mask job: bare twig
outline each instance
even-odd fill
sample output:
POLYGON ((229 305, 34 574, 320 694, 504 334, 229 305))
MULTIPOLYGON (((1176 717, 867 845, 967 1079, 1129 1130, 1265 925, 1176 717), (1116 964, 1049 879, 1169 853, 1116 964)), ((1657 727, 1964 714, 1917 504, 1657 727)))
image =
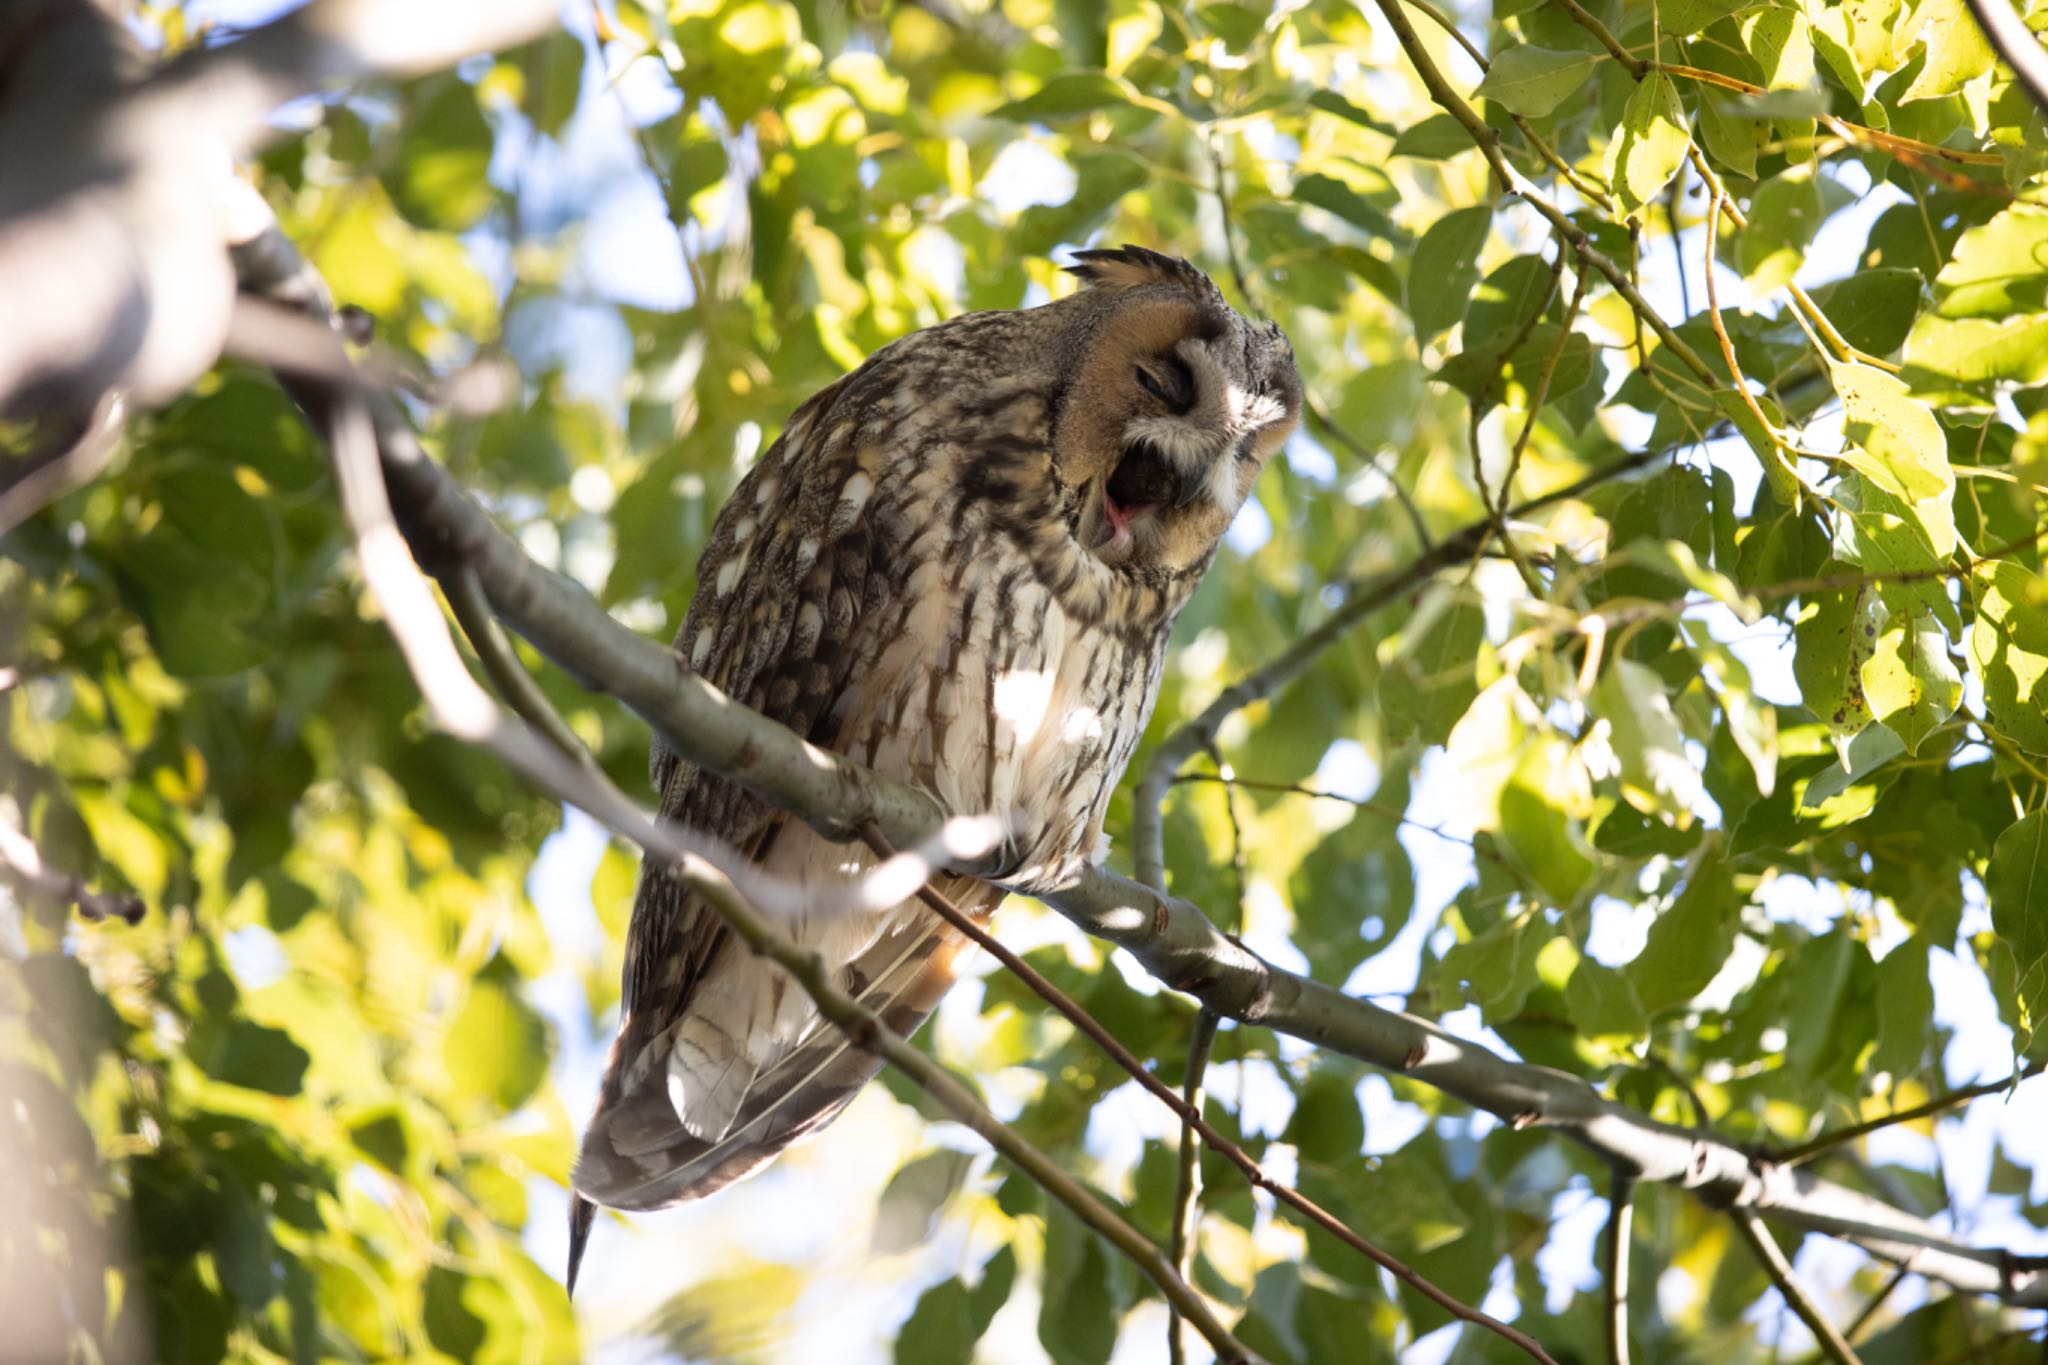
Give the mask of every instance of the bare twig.
MULTIPOLYGON (((1166 1105, 1203 1143, 1231 1162, 1249 1182, 1371 1260, 1454 1317, 1489 1329, 1539 1362, 1556 1363, 1527 1335, 1447 1293, 1396 1257, 1366 1239, 1297 1190, 1268 1176, 1252 1156, 1206 1121, 1197 1107, 1164 1083, 1081 1006, 927 882, 916 895, 952 927, 979 946, 1072 1023, 1142 1088, 1166 1105)), ((863 840, 878 854, 888 855, 890 843, 871 823, 862 829, 863 840)))
POLYGON ((1775 1284, 1784 1300, 1812 1333, 1826 1355, 1838 1365, 1861 1365, 1854 1350, 1812 1300, 1798 1281, 1792 1267, 1768 1231, 1753 1212, 1737 1207, 1730 1211, 1736 1226, 1775 1284))
MULTIPOLYGON (((1169 1230, 1169 1252, 1182 1277, 1192 1282, 1197 1251, 1201 1178, 1197 1134, 1191 1126, 1183 1122, 1180 1132, 1176 1188, 1169 1230)), ((1219 1022, 1214 1012, 1204 1008, 1197 1013, 1190 1035, 1182 1097, 1188 1108, 1199 1113, 1203 1104, 1203 1080, 1219 1022)), ((1170 1314, 1168 1328, 1169 1359, 1177 1365, 1186 1359, 1178 1314, 1170 1314)))
POLYGON ((1888 1127, 1913 1122, 1949 1111, 1976 1098, 2011 1090, 2019 1084, 2048 1070, 2048 1060, 2037 1060, 2008 1077, 1964 1087, 1937 1095, 1920 1104, 1842 1128, 1824 1132, 1807 1141, 1776 1153, 1776 1159, 1787 1166, 1801 1164, 1888 1127))
POLYGON ((1610 1177, 1610 1212, 1604 1235, 1607 1275, 1606 1290, 1608 1355, 1609 1365, 1629 1365, 1630 1353, 1628 1300, 1629 1296, 1629 1264, 1634 1176, 1617 1169, 1610 1177))
POLYGON ((501 699, 519 716, 580 766, 596 771, 595 759, 541 692, 536 682, 516 658, 512 646, 489 609, 488 601, 472 570, 465 567, 445 575, 440 582, 453 614, 501 699))
POLYGON ((1866 1326, 1871 1322, 1891 1295, 1912 1272, 1912 1264, 1909 1260, 1896 1266, 1886 1278, 1883 1284, 1843 1331, 1844 1339, 1852 1343, 1866 1326))
POLYGON ((112 917, 134 925, 146 915, 147 908, 140 896, 130 892, 94 891, 79 876, 50 867, 42 858, 40 850, 17 823, 21 815, 12 797, 0 797, 0 872, 23 886, 28 892, 66 908, 75 907, 82 918, 96 922, 112 917))

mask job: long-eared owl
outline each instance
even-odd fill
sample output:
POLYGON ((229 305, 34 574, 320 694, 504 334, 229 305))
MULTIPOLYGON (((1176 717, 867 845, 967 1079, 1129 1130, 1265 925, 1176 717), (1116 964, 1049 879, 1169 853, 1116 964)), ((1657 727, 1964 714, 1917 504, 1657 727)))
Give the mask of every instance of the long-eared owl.
MULTIPOLYGON (((1168 634, 1266 460, 1295 427, 1302 397, 1291 350, 1279 328, 1239 317, 1206 276, 1186 261, 1130 246, 1079 253, 1077 293, 1031 310, 967 314, 896 341, 804 404, 724 505, 701 560, 695 597, 675 647, 695 673, 821 746, 930 792, 951 813, 999 815, 1009 828, 1003 883, 1046 890, 1069 880, 1096 855, 1105 808, 1155 701, 1168 634)), ((732 938, 716 914, 650 861, 643 869, 626 947, 621 1026, 574 1174, 571 1281, 596 1204, 641 1211, 704 1196, 741 1177, 835 1117, 879 1066, 818 1016, 788 975, 732 938)), ((840 983, 903 1034, 916 1029, 950 985, 963 939, 914 899, 880 912, 833 911, 795 922, 790 932, 836 967, 840 983)), ((837 843, 656 744, 651 769, 663 816, 727 842, 785 884, 835 886, 869 864, 865 851, 837 843)), ((939 888, 979 920, 1003 894, 980 880, 947 876, 939 888)))

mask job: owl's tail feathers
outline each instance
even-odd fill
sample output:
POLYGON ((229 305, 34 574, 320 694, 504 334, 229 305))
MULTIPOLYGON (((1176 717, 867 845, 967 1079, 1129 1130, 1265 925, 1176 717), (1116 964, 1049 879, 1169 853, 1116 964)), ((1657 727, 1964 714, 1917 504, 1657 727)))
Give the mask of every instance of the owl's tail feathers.
POLYGON ((573 1300, 581 1263, 592 1228, 596 1207, 591 1201, 572 1193, 570 1209, 569 1248, 566 1278, 567 1295, 573 1300))
MULTIPOLYGON (((599 1204, 625 1210, 649 1210, 708 1196, 762 1167, 795 1141, 829 1124, 880 1068, 878 1056, 850 1047, 838 1029, 820 1020, 793 1049, 751 1076, 730 1125, 713 1141, 684 1127, 668 1090, 666 1058, 642 1057, 643 1050, 676 1033, 652 1029, 652 1020, 627 1019, 612 1054, 598 1106, 573 1171, 573 1191, 579 1205, 599 1204)), ((966 938, 935 920, 914 916, 843 970, 842 983, 860 1002, 878 1013, 890 1030, 906 1037, 921 1025, 950 985, 966 938)), ((981 895, 964 897, 970 912, 984 918, 998 895, 972 883, 981 895)), ((581 1216, 586 1237, 589 1216, 572 1209, 572 1257, 582 1251, 574 1220, 581 1216)))

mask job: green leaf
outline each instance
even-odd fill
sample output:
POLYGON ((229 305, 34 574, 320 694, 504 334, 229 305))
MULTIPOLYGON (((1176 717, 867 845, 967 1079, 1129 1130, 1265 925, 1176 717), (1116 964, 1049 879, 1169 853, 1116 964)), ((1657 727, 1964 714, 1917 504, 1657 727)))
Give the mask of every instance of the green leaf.
POLYGON ((912 1314, 897 1334, 894 1358, 901 1365, 970 1365, 975 1347, 998 1310, 1007 1302, 1017 1274, 1015 1250, 1006 1246, 987 1261, 978 1284, 969 1290, 957 1277, 943 1281, 922 1293, 912 1314))
POLYGON ((1399 239, 1403 235, 1384 211, 1374 206, 1349 185, 1326 175, 1310 174, 1296 179, 1293 196, 1298 200, 1325 209, 1376 237, 1399 239))
POLYGON ((1942 97, 1960 91, 1968 82, 1992 70, 1996 58, 1964 0, 1920 0, 1909 19, 1902 22, 1894 32, 1895 51, 1904 51, 1906 42, 1917 33, 1925 45, 1926 59, 1917 77, 1900 98, 1901 103, 1942 97))
POLYGON ((1802 791, 1800 805, 1802 809, 1812 810, 1819 809, 1852 786, 1861 782, 1905 752, 1905 743, 1894 730, 1884 726, 1867 725, 1843 746, 1837 763, 1813 776, 1802 791))
POLYGON ((1728 102, 1710 94, 1703 94, 1699 101, 1699 128, 1701 141, 1707 153, 1726 170, 1745 178, 1755 178, 1759 150, 1769 141, 1770 129, 1765 121, 1745 116, 1731 107, 1728 102))
POLYGON ((1985 879, 1994 931, 2012 952, 2016 964, 2020 998, 2027 1026, 2038 1033, 2048 1002, 2048 885, 2048 811, 2033 810, 2009 826, 1994 843, 1985 879))
POLYGON ((1868 355, 1888 356, 1904 344, 1921 304, 1922 279, 1917 271, 1902 267, 1866 269, 1810 291, 1813 298, 1846 342, 1868 355))
POLYGON ((1104 71, 1064 71, 1051 77, 1031 95, 1002 105, 992 111, 990 116, 1016 122, 1056 122, 1099 109, 1130 106, 1134 91, 1127 82, 1104 71))
POLYGON ((1659 813, 1681 826, 1689 822, 1703 794, 1702 777, 1685 750, 1685 737, 1673 713, 1662 679, 1651 668, 1627 659, 1616 659, 1604 672, 1590 697, 1594 714, 1607 725, 1607 738, 1618 763, 1624 797, 1645 814, 1659 813))
POLYGON ((1038 1338, 1055 1365, 1106 1365, 1116 1345, 1118 1324, 1124 1305, 1118 1291, 1129 1265, 1119 1257, 1112 1263, 1102 1241, 1061 1208, 1054 1207, 1046 1216, 1046 1249, 1043 1276, 1043 1302, 1038 1323, 1038 1338))
POLYGON ((1735 238, 1735 261, 1755 298, 1772 292, 1790 281, 1805 259, 1806 249, 1826 217, 1822 197, 1812 166, 1796 166, 1764 182, 1752 197, 1748 225, 1735 238))
POLYGON ((546 1026, 530 1005, 495 980, 481 979, 472 983, 466 1000, 449 1025, 443 1044, 443 1057, 452 1093, 508 1110, 518 1109, 538 1088, 545 1076, 548 1057, 546 1026))
POLYGON ((194 1057, 206 1073, 216 1079, 277 1096, 299 1095, 310 1057, 284 1030, 262 1026, 240 1017, 230 1019, 218 1033, 208 1032, 203 1043, 195 1039, 194 1057))
POLYGON ((1744 17, 1742 25, 1748 51, 1762 72, 1762 83, 1771 91, 1803 91, 1811 89, 1815 82, 1815 55, 1805 14, 1798 9, 1770 6, 1744 17))
POLYGON ((1565 1000, 1571 1022, 1580 1034, 1589 1039, 1634 1039, 1641 1035, 1645 1021, 1644 1010, 1628 977, 1622 972, 1582 955, 1566 985, 1565 1000))
POLYGON ((1606 175, 1613 186, 1618 206, 1631 217, 1660 193, 1681 165, 1689 139, 1683 107, 1670 77, 1655 71, 1640 81, 1627 102, 1622 121, 1609 142, 1606 157, 1606 175))
POLYGON ((1357 1159, 1365 1138, 1364 1122, 1356 1093, 1357 1069, 1351 1064, 1334 1060, 1317 1066, 1297 1091, 1295 1108, 1282 1137, 1295 1146, 1304 1160, 1334 1164, 1357 1159))
POLYGON ((1571 906, 1591 879, 1594 869, 1579 822, 1588 803, 1584 770, 1563 741, 1549 737, 1528 746, 1500 794, 1500 833, 1519 863, 1557 906, 1571 906))
POLYGON ((391 180, 394 199, 407 218, 427 226, 459 231, 477 224, 496 198, 487 174, 494 144, 491 130, 478 106, 476 89, 449 73, 431 80, 421 87, 432 92, 429 102, 411 112, 391 180))
POLYGON ((1975 614, 1968 638, 1968 658, 1984 688, 1984 723, 2018 746, 2035 754, 2048 754, 2048 592, 2041 577, 2009 559, 1977 565, 1969 578, 1975 614))
POLYGON ((1895 946, 1877 965, 1878 998, 1884 1003, 1877 1012, 1878 1042, 1867 1063, 1871 1072, 1885 1072, 1897 1078, 1919 1072, 1933 1039, 1933 1002, 1927 944, 1917 937, 1895 946))
POLYGON ((1974 318, 1950 319, 1931 313, 1920 316, 1906 342, 1904 356, 1910 371, 1920 371, 1964 385, 1978 385, 1998 381, 2034 384, 2048 377, 2048 312, 2005 319, 1974 318))
POLYGON ((1407 852, 1396 836, 1398 825, 1376 811, 1361 809, 1343 826, 1324 836, 1298 865, 1288 882, 1289 901, 1295 918, 1295 941, 1317 975, 1342 978, 1369 956, 1383 948, 1407 922, 1413 903, 1414 875, 1407 852))
POLYGON ((1308 96, 1308 104, 1314 108, 1380 134, 1394 136, 1394 130, 1370 112, 1333 90, 1321 89, 1308 96))
POLYGON ((1961 627, 1945 589, 1936 579, 1957 546, 1951 510, 1945 505, 1936 509, 1934 498, 1918 505, 1909 505, 1858 474, 1849 474, 1839 481, 1834 492, 1838 508, 1835 549, 1838 556, 1882 576, 1877 585, 1879 594, 1894 611, 1903 611, 1916 602, 1925 606, 1953 633, 1961 627))
POLYGON ((1931 616, 1888 621, 1860 670, 1866 701, 1876 720, 1898 735, 1909 753, 1916 752, 1927 735, 1953 715, 1961 697, 1961 678, 1948 654, 1948 638, 1931 616))
POLYGON ((1456 119, 1447 114, 1437 114, 1410 126, 1399 133, 1389 153, 1389 157, 1410 157, 1425 160, 1443 160, 1476 148, 1472 136, 1456 119))
POLYGON ((1843 458, 1874 484, 1910 506, 1931 546, 1954 545, 1953 500, 1956 479, 1949 465, 1947 439, 1929 406, 1914 397, 1902 379, 1864 364, 1836 364, 1829 367, 1832 380, 1843 404, 1846 436, 1851 443, 1843 458))
POLYGON ((1449 212, 1429 227, 1416 246, 1409 274, 1408 307, 1418 341, 1428 341, 1461 318, 1468 296, 1477 280, 1476 262, 1491 230, 1491 211, 1483 205, 1449 212))
POLYGON ((1512 47, 1494 57, 1490 68, 1473 93, 1477 96, 1492 100, 1515 113, 1530 117, 1546 116, 1586 82, 1603 57, 1589 52, 1563 51, 1523 45, 1512 47))
MULTIPOLYGON (((1840 739, 1857 733, 1869 722, 1870 712, 1863 690, 1862 665, 1870 656, 1876 639, 1876 595, 1863 587, 1821 589, 1806 595, 1794 626, 1795 651, 1794 673, 1805 706, 1840 739)), ((1818 575, 1824 579, 1851 573, 1850 567, 1831 560, 1818 575)))
POLYGON ((1963 233, 1935 280, 1936 310, 1943 318, 2003 318, 2018 314, 2038 314, 2048 308, 2048 207, 2022 202, 2009 205, 1994 218, 1963 233))
POLYGON ((520 50, 518 60, 526 81, 521 109, 539 133, 553 138, 559 134, 577 107, 586 52, 582 43, 571 33, 557 32, 520 50))
POLYGON ((974 1163, 969 1153, 941 1147, 911 1160, 892 1175, 880 1198, 871 1237, 870 1253, 879 1256, 894 1255, 926 1243, 947 1203, 954 1197, 974 1163))
POLYGON ((1473 293, 1463 313, 1463 343, 1466 352, 1503 353, 1529 321, 1541 312, 1555 291, 1556 277, 1541 256, 1527 255, 1514 257, 1488 274, 1473 293))
POLYGON ((1652 923, 1643 950, 1623 970, 1645 1011, 1654 1013, 1689 1001, 1717 975, 1736 936, 1739 906, 1730 870, 1718 849, 1709 849, 1696 865, 1679 897, 1652 923))

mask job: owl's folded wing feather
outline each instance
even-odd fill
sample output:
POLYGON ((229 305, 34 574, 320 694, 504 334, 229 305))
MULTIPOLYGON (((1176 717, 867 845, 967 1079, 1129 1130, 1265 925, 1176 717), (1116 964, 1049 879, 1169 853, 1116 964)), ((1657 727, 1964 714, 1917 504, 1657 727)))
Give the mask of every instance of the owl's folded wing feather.
MULTIPOLYGON (((878 1068, 877 1058, 848 1047, 839 1032, 815 1019, 765 1060, 733 1020, 749 1017, 733 996, 762 1000, 762 1028, 783 1017, 782 992, 796 989, 779 968, 746 952, 707 906, 658 867, 645 864, 628 938, 620 1030, 574 1173, 570 1274, 571 1288, 593 1214, 589 1201, 626 1209, 653 1208, 707 1195, 763 1164, 799 1137, 831 1120, 878 1068), (721 1021, 700 1021, 708 992, 720 995, 721 1021)), ((887 547, 879 449, 860 440, 864 429, 887 425, 893 385, 867 385, 855 396, 842 383, 807 404, 726 503, 699 567, 698 590, 676 646, 695 671, 750 706, 830 749, 841 748, 848 717, 860 711, 858 664, 869 655, 866 637, 885 628, 874 608, 885 589, 887 547)), ((892 923, 841 967, 841 984, 901 1034, 915 1030, 951 983, 959 935, 915 913, 892 923)), ((652 769, 664 816, 724 840, 759 864, 817 835, 723 779, 657 746, 652 769)), ((979 883, 960 879, 951 889, 972 913, 985 916, 998 895, 979 883)))

